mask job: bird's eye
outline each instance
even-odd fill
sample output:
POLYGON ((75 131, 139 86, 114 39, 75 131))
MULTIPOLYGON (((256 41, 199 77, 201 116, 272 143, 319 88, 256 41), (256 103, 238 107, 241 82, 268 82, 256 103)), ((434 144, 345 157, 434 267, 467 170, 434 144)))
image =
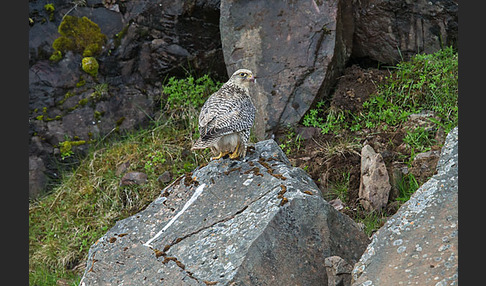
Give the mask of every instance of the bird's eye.
POLYGON ((240 74, 241 77, 246 77, 247 75, 247 74, 243 72, 241 73, 240 74))

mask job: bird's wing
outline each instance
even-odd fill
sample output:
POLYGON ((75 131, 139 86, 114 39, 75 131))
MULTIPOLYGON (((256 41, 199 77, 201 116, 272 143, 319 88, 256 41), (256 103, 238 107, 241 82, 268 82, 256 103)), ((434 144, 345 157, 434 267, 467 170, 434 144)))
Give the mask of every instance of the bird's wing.
POLYGON ((201 119, 199 125, 201 138, 204 140, 208 140, 212 138, 223 136, 235 132, 239 132, 243 130, 251 128, 253 124, 255 113, 255 108, 252 103, 250 98, 246 97, 237 101, 231 102, 218 102, 216 107, 211 110, 213 108, 207 108, 208 113, 201 119))

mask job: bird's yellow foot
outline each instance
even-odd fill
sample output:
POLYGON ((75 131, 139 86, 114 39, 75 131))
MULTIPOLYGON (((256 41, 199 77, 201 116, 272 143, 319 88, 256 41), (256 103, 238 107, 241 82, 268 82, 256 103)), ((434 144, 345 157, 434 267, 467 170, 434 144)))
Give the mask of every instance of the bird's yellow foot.
POLYGON ((230 152, 220 152, 218 156, 210 158, 213 160, 217 160, 223 157, 229 153, 230 152))
POLYGON ((239 157, 239 153, 240 143, 238 143, 234 151, 234 152, 229 155, 230 159, 235 159, 239 157))

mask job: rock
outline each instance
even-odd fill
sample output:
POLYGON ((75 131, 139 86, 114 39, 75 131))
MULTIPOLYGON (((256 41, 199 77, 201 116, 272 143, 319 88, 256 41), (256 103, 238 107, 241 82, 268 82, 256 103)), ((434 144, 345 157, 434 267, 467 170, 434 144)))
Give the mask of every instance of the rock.
POLYGON ((345 260, 338 256, 333 256, 325 258, 325 263, 328 279, 327 286, 341 286, 350 285, 351 279, 351 272, 353 267, 346 262, 345 260))
POLYGON ((391 187, 387 170, 381 154, 375 152, 370 145, 366 145, 362 148, 361 155, 361 177, 359 191, 359 199, 364 208, 369 211, 374 210, 381 210, 387 203, 391 187))
POLYGON ((47 179, 44 173, 46 169, 42 159, 38 157, 34 156, 29 156, 29 198, 34 198, 38 196, 42 191, 46 184, 47 179))
POLYGON ((457 285, 458 281, 458 142, 458 128, 456 127, 447 136, 437 167, 437 173, 417 190, 412 196, 372 237, 372 241, 363 255, 352 271, 353 285, 397 285, 411 283, 417 283, 421 285, 457 285))
POLYGON ((116 170, 115 173, 116 176, 119 176, 125 173, 128 169, 130 165, 130 160, 128 160, 118 165, 116 170))
POLYGON ((437 165, 440 155, 440 151, 436 150, 437 151, 429 151, 417 154, 411 164, 410 173, 414 175, 418 182, 424 182, 435 174, 437 170, 436 169, 437 165))
POLYGON ((158 178, 158 181, 161 183, 165 184, 169 183, 172 179, 172 173, 171 175, 170 171, 165 171, 165 172, 161 174, 158 178))
POLYGON ((408 60, 413 55, 419 53, 433 53, 445 46, 458 46, 458 0, 441 0, 437 1, 421 0, 417 1, 387 0, 363 0, 355 2, 354 10, 355 28, 352 56, 358 58, 367 57, 378 62, 393 64, 402 60, 408 60))
POLYGON ((278 1, 274 2, 262 1, 221 0, 220 27, 224 58, 228 75, 243 67, 252 70, 257 80, 251 91, 258 111, 255 120, 255 133, 258 138, 270 137, 277 127, 282 127, 299 122, 316 98, 326 98, 337 76, 341 74, 351 51, 353 27, 351 4, 350 0, 330 1, 305 1, 297 5, 290 1, 278 1))
POLYGON ((301 169, 290 166, 289 161, 274 140, 257 142, 248 152, 244 161, 225 159, 214 160, 175 181, 162 191, 162 195, 141 212, 118 222, 90 248, 85 272, 79 285, 121 285, 135 280, 137 284, 158 285, 288 285, 323 285, 328 281, 325 258, 339 255, 346 264, 353 265, 367 246, 369 239, 350 218, 338 212, 323 199, 319 190, 310 177, 301 169))
POLYGON ((147 183, 148 176, 144 173, 140 172, 128 172, 123 176, 121 180, 120 185, 130 185, 135 184, 139 185, 147 183))
POLYGON ((406 122, 402 125, 405 130, 410 130, 410 131, 414 130, 418 128, 423 128, 425 131, 430 132, 435 131, 437 128, 437 123, 433 123, 436 122, 440 122, 441 119, 432 111, 422 111, 424 112, 409 115, 406 122))
POLYGON ((329 202, 330 205, 334 207, 338 211, 343 209, 344 207, 344 205, 342 201, 339 198, 335 198, 337 199, 334 199, 330 201, 329 202))

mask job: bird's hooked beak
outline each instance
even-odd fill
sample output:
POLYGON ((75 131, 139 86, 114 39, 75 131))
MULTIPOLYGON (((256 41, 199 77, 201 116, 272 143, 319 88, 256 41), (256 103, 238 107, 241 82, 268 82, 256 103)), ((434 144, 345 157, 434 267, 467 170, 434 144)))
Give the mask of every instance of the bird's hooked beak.
POLYGON ((250 75, 252 76, 248 78, 249 81, 255 83, 256 83, 256 77, 252 75, 250 75))

